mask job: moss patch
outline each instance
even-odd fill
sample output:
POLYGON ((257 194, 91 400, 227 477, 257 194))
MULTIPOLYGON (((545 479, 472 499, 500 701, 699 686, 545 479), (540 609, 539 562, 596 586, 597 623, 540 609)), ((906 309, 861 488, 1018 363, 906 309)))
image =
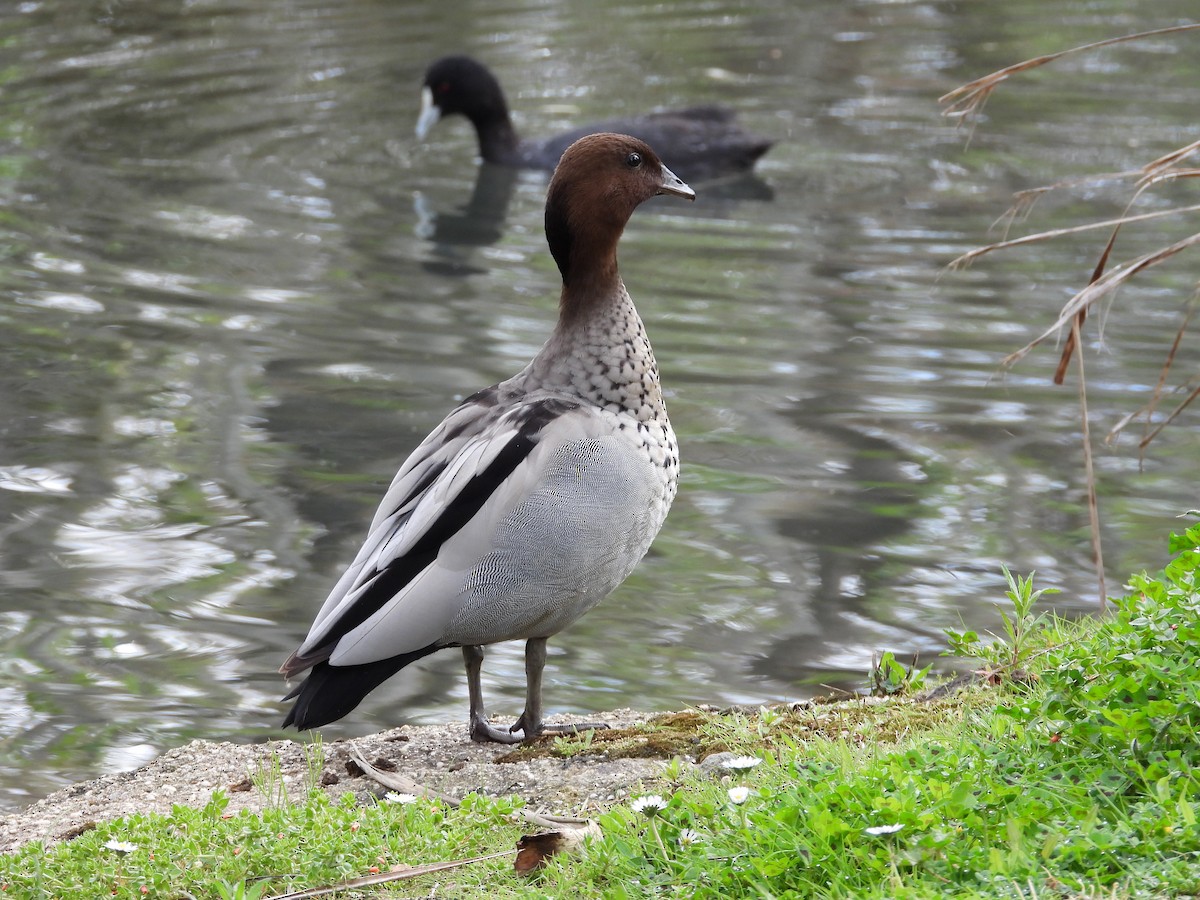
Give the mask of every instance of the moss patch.
POLYGON ((575 735, 546 734, 495 759, 498 764, 536 759, 588 756, 616 759, 683 757, 700 761, 711 754, 724 751, 780 750, 785 745, 815 740, 841 740, 853 743, 893 743, 960 718, 969 710, 989 702, 987 685, 960 685, 950 692, 936 691, 915 698, 842 696, 820 698, 802 703, 715 711, 694 709, 657 715, 646 722, 627 727, 583 732, 575 735))

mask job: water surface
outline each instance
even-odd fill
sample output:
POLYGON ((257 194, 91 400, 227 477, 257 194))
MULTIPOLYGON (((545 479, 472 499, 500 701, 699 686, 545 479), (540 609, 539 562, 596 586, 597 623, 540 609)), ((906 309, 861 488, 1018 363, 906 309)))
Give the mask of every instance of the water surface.
MULTIPOLYGON (((468 51, 490 63, 506 86, 521 129, 534 136, 620 112, 715 101, 737 106, 748 128, 780 141, 751 177, 698 185, 693 207, 658 197, 637 212, 622 243, 622 270, 656 347, 685 466, 681 494, 656 547, 624 588, 552 643, 545 696, 551 712, 773 701, 861 683, 874 650, 934 658, 948 626, 994 627, 1004 564, 1064 589, 1055 603, 1067 613, 1095 609, 1074 386, 1051 386, 1052 348, 1003 373, 1000 358, 1038 333, 1091 271, 1097 238, 1044 245, 946 274, 948 260, 983 241, 1013 192, 1075 173, 1128 169, 1195 138, 1196 38, 1162 39, 1063 62, 995 95, 971 140, 938 116, 936 98, 960 82, 1028 56, 1182 19, 1191 4, 1155 3, 1153 22, 1109 0, 1064 13, 1034 2, 673 3, 620 2, 600 20, 590 2, 420 3, 216 0, 36 1, 0 6, 0 788, 0 808, 21 805, 68 781, 137 764, 192 737, 254 741, 278 734, 283 686, 276 672, 356 548, 396 465, 458 399, 519 369, 553 324, 558 281, 540 229, 546 176, 481 169, 465 122, 442 122, 424 144, 411 138, 421 72, 435 54, 468 51)), ((1198 429, 1194 415, 1171 427, 1140 468, 1133 440, 1098 450, 1109 580, 1164 562, 1165 534, 1196 501, 1198 429)), ((1146 400, 1194 279, 1184 259, 1125 289, 1087 342, 1092 428, 1100 433, 1146 400)), ((408 722, 464 719, 467 699, 457 652, 415 665, 324 734, 332 739, 408 722)), ((1043 200, 1028 227, 1045 228, 1118 214, 1128 193, 1103 184, 1043 200)), ((515 716, 524 694, 520 645, 491 652, 484 684, 493 709, 515 716)), ((1167 221, 1122 237, 1120 259, 1189 233, 1167 221)), ((1184 347, 1177 371, 1195 371, 1196 350, 1184 347)))

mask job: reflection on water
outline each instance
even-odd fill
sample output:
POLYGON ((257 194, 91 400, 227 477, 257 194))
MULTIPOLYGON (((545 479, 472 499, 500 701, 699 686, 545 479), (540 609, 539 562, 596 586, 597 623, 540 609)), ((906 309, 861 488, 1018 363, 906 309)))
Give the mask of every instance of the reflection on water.
MULTIPOLYGON (((945 626, 993 626, 1002 562, 1066 589, 1057 599, 1067 612, 1094 608, 1073 391, 1050 386, 1051 353, 1001 377, 997 361, 1039 331, 1091 267, 1092 245, 1064 243, 944 276, 947 260, 978 242, 1011 193, 1077 170, 1121 170, 1177 146, 1193 121, 1197 58, 1172 41, 1111 53, 1111 79, 1069 65, 993 99, 971 146, 936 116, 936 97, 961 81, 1032 54, 1129 30, 1117 0, 1049 18, 1041 5, 904 3, 618 4, 598 27, 588 3, 506 5, 271 2, 98 4, 34 0, 0 18, 7 53, 0 107, 0 761, 0 807, 18 805, 74 778, 135 765, 190 737, 253 740, 276 734, 284 688, 275 672, 354 550, 397 463, 457 399, 518 369, 549 333, 559 286, 541 231, 544 175, 477 165, 465 123, 446 122, 424 145, 410 139, 420 76, 431 56, 464 49, 488 61, 509 85, 518 126, 532 135, 639 109, 718 101, 738 107, 748 129, 780 139, 752 176, 700 184, 694 207, 643 206, 622 242, 622 270, 654 339, 684 457, 682 493, 654 550, 621 591, 552 643, 546 695, 552 711, 777 700, 860 683, 873 651, 937 653, 945 626), (1156 68, 1156 106, 1133 105, 1126 72, 1156 68), (1136 134, 1138 147, 1081 138, 1096 126, 1106 135, 1136 134)), ((1162 561, 1164 535, 1189 500, 1198 428, 1176 424, 1139 471, 1132 446, 1103 449, 1098 462, 1111 579, 1162 561)), ((1107 351, 1090 355, 1093 429, 1103 431, 1152 387, 1188 279, 1165 270, 1153 287, 1132 285, 1109 313, 1107 351)), ((327 734, 358 734, 402 721, 462 719, 467 704, 458 655, 448 652, 409 670, 327 734)), ((493 652, 484 677, 496 710, 515 715, 524 689, 520 646, 493 652)), ((1076 221, 1080 210, 1044 202, 1038 228, 1076 221)), ((1119 212, 1124 195, 1087 197, 1096 219, 1119 212)), ((1123 256, 1162 242, 1163 232, 1127 236, 1123 256)), ((1186 14, 1182 1, 1162 6, 1163 24, 1186 14)))
POLYGON ((414 233, 432 244, 432 259, 426 261, 425 268, 432 273, 458 277, 486 274, 486 268, 472 266, 462 260, 477 248, 491 247, 500 241, 519 174, 518 169, 482 163, 477 167, 474 184, 469 200, 459 208, 440 213, 430 208, 420 190, 414 194, 414 209, 417 219, 414 233))

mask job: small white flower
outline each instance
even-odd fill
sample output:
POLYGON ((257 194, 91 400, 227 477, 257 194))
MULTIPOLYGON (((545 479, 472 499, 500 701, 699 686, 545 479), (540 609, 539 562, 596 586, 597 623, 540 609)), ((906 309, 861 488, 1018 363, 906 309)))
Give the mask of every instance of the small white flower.
POLYGON ((742 804, 747 800, 751 793, 750 788, 743 786, 729 788, 728 793, 729 799, 735 804, 742 804))
POLYGON ((661 795, 646 795, 637 798, 631 802, 631 808, 636 812, 644 812, 649 816, 653 816, 658 812, 666 808, 667 802, 661 795))
POLYGON ((418 799, 417 795, 409 793, 404 793, 393 791, 387 791, 384 796, 384 800, 389 803, 400 804, 409 804, 414 802, 418 799))
POLYGON ((685 828, 680 831, 678 838, 680 845, 685 846, 690 846, 701 841, 700 834, 693 830, 685 828))
POLYGON ((724 761, 722 767, 729 770, 740 771, 747 771, 759 765, 763 761, 759 758, 754 756, 745 755, 733 757, 724 761))
POLYGON ((864 829, 864 833, 875 836, 892 834, 898 832, 904 827, 903 824, 893 824, 889 825, 884 825, 868 827, 864 829))
POLYGON ((138 845, 131 842, 114 840, 107 841, 104 845, 105 848, 123 854, 128 854, 133 852, 138 849, 138 845))

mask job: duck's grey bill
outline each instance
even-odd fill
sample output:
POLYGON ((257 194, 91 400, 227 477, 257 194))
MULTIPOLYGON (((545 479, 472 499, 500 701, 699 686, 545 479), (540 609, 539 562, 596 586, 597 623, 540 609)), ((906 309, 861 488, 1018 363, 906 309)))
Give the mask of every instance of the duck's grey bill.
POLYGON ((672 171, 664 165, 662 167, 662 183, 659 189, 659 194, 666 193, 673 194, 694 201, 696 195, 693 189, 672 172, 672 171))

